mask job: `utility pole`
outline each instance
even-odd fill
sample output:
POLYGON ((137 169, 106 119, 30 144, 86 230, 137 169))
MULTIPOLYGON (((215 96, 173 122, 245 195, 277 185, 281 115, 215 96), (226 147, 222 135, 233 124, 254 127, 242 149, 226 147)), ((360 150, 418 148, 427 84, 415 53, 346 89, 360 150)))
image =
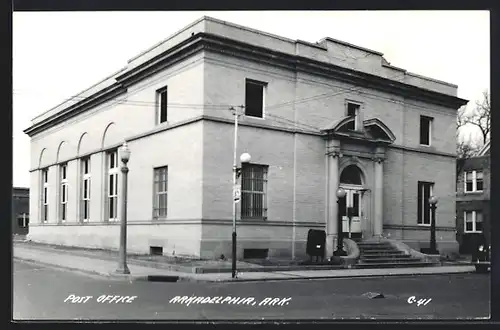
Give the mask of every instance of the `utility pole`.
MULTIPOLYGON (((232 241, 232 278, 236 278, 237 272, 236 266, 237 254, 237 236, 236 231, 237 203, 239 203, 241 198, 241 186, 237 185, 238 178, 241 174, 242 168, 238 167, 237 158, 237 151, 238 129, 238 119, 241 114, 233 107, 231 107, 230 110, 234 111, 235 120, 234 131, 234 137, 233 160, 233 218, 232 241)), ((246 153, 242 153, 240 157, 240 161, 242 165, 250 162, 251 158, 250 154, 246 153)), ((238 106, 237 108, 243 109, 245 106, 238 106)))
POLYGON ((236 245, 237 241, 236 224, 237 208, 236 210, 237 204, 236 195, 238 170, 237 161, 237 148, 238 126, 238 121, 239 113, 235 108, 231 107, 231 110, 234 111, 234 137, 233 160, 233 212, 232 217, 233 215, 232 240, 232 278, 236 278, 236 262, 237 254, 236 245))

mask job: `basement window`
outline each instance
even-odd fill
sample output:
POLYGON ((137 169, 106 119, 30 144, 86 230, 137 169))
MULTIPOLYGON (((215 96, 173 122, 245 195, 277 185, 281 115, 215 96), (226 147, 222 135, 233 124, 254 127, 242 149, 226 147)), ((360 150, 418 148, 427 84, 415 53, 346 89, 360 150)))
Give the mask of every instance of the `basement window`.
POLYGON ((163 247, 155 246, 150 246, 150 255, 158 255, 162 256, 163 254, 163 247))
POLYGON ((250 117, 263 118, 264 116, 265 92, 267 83, 253 80, 249 79, 246 79, 245 92, 245 115, 250 117))
POLYGON ((244 259, 266 259, 268 256, 268 249, 244 249, 244 259))

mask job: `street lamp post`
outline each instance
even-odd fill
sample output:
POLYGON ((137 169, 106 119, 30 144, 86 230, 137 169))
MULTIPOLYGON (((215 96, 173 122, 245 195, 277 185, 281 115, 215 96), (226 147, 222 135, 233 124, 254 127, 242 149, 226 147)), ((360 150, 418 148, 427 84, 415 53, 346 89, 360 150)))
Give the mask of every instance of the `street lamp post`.
POLYGON ((121 148, 120 153, 121 160, 123 164, 121 168, 122 176, 122 183, 121 188, 122 194, 121 212, 120 235, 119 262, 118 268, 115 272, 122 274, 131 274, 127 265, 126 245, 127 237, 127 198, 128 170, 127 164, 130 158, 130 150, 126 142, 124 142, 121 148))
POLYGON ((438 199, 436 196, 432 196, 429 198, 429 202, 431 210, 431 217, 430 238, 430 249, 429 254, 437 254, 439 253, 436 248, 436 232, 435 234, 436 228, 436 218, 435 218, 438 199))
POLYGON ((345 197, 346 196, 346 192, 343 188, 339 188, 336 193, 337 197, 337 205, 338 203, 337 210, 337 249, 334 253, 335 256, 346 256, 347 254, 343 249, 343 235, 342 230, 343 232, 342 223, 342 218, 340 210, 340 199, 345 197))

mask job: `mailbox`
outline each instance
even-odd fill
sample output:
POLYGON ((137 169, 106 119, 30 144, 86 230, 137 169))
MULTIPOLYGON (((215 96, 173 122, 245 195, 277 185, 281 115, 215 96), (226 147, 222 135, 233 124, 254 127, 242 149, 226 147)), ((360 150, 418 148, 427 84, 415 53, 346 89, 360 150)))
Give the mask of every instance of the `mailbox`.
POLYGON ((325 255, 326 232, 323 230, 310 229, 308 232, 307 243, 306 253, 311 257, 320 257, 323 259, 325 255))

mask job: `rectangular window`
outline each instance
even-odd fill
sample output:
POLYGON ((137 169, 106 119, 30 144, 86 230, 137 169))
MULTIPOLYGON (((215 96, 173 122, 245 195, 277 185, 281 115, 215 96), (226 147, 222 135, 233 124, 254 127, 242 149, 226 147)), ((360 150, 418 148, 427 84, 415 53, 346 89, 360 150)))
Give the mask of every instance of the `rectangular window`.
POLYGON ((29 225, 29 215, 27 214, 20 214, 17 219, 18 221, 18 227, 21 228, 27 228, 29 225))
POLYGON ((107 153, 107 162, 108 166, 107 173, 107 188, 108 192, 107 209, 108 221, 117 221, 118 219, 117 211, 118 195, 118 152, 115 150, 107 153))
POLYGON ((251 164, 243 164, 242 168, 241 183, 241 219, 267 219, 267 178, 268 168, 267 166, 251 164))
POLYGON ((432 117, 424 116, 420 116, 420 143, 421 145, 430 146, 432 137, 431 132, 433 118, 432 117))
POLYGON ((44 223, 48 222, 48 208, 49 204, 48 199, 48 169, 43 169, 42 172, 42 197, 41 195, 42 203, 41 222, 44 223))
POLYGON ((158 123, 160 124, 166 122, 167 122, 168 106, 168 94, 167 87, 165 87, 157 91, 158 104, 157 119, 158 123))
POLYGON ((353 103, 348 101, 347 106, 346 115, 354 118, 354 121, 347 124, 346 126, 348 129, 355 130, 359 130, 359 118, 360 104, 353 103))
POLYGON ((60 207, 59 218, 61 222, 65 222, 67 218, 67 213, 68 191, 67 169, 67 164, 63 164, 61 165, 60 166, 60 207))
POLYGON ((468 172, 464 172, 464 190, 466 193, 473 192, 482 192, 483 190, 483 172, 481 171, 466 171, 468 172))
POLYGON ((162 218, 166 218, 167 214, 168 196, 168 167, 167 166, 163 167, 154 169, 154 195, 153 216, 155 219, 162 218))
POLYGON ((431 211, 429 203, 429 198, 432 196, 433 192, 434 183, 429 182, 425 182, 419 181, 418 184, 418 219, 417 223, 420 225, 430 225, 431 221, 431 211))
POLYGON ((252 117, 263 118, 264 116, 265 92, 267 83, 248 79, 246 79, 245 90, 245 115, 252 117))
POLYGON ((81 206, 80 219, 84 222, 88 222, 90 218, 90 193, 91 185, 90 162, 90 156, 81 160, 81 167, 82 171, 81 182, 82 191, 81 192, 82 199, 81 200, 81 206))
POLYGON ((483 230, 483 216, 481 211, 465 211, 464 214, 464 232, 467 233, 481 233, 483 230))

